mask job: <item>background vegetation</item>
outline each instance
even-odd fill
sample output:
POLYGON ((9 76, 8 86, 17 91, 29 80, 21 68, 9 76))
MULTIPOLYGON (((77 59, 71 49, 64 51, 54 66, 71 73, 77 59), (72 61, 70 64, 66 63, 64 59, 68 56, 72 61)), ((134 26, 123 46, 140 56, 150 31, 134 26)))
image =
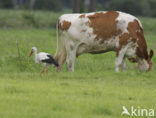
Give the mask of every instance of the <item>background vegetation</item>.
MULTIPOLYGON (((64 13, 62 10, 62 12, 58 12, 42 11, 38 11, 20 10, 0 10, 0 28, 7 29, 13 28, 17 29, 34 28, 47 29, 52 28, 52 29, 56 27, 56 22, 60 15, 64 13)), ((146 32, 156 33, 156 29, 155 31, 156 26, 156 22, 155 18, 149 17, 139 17, 139 18, 143 24, 144 30, 146 32)), ((67 12, 69 11, 64 11, 67 12)))
POLYGON ((108 2, 105 6, 106 9, 109 10, 117 10, 122 11, 133 14, 133 15, 142 16, 149 16, 156 17, 156 1, 154 0, 112 0, 108 2))
POLYGON ((133 14, 133 15, 142 16, 147 16, 156 17, 156 0, 45 0, 47 1, 43 0, 0 0, 0 8, 20 9, 39 10, 48 10, 57 12, 64 11, 64 9, 73 10, 73 12, 91 12, 97 10, 117 10, 133 14))

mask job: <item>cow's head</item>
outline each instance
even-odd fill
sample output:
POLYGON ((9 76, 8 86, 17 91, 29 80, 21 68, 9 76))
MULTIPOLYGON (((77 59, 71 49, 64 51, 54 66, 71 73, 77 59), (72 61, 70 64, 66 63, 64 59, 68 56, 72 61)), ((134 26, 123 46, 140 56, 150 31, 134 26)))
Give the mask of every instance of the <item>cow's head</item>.
POLYGON ((152 63, 151 60, 154 54, 154 51, 151 49, 147 59, 140 59, 140 61, 138 61, 138 66, 140 71, 150 71, 152 67, 152 63))

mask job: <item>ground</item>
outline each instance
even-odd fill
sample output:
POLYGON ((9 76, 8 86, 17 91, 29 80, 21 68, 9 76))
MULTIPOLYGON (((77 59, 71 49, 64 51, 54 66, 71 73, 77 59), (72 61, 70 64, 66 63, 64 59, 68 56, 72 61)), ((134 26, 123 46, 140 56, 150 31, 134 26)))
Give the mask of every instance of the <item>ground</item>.
MULTIPOLYGON (((156 55, 152 58, 153 66, 152 71, 145 73, 138 72, 136 65, 128 62, 126 71, 117 73, 115 71, 115 53, 113 52, 97 55, 84 54, 76 60, 75 71, 74 73, 69 73, 65 65, 62 72, 58 73, 55 70, 52 66, 48 67, 49 71, 48 75, 44 74, 41 78, 39 74, 42 68, 42 64, 35 64, 34 57, 28 57, 31 50, 31 47, 36 46, 39 52, 42 51, 47 52, 53 55, 55 54, 56 46, 56 34, 54 29, 35 29, 28 28, 24 29, 0 29, 0 102, 0 118, 48 118, 121 118, 122 106, 126 106, 129 110, 131 106, 150 109, 151 108, 156 110, 155 100, 156 96, 156 55)), ((156 35, 152 32, 147 32, 145 35, 149 49, 152 48, 156 52, 155 45, 156 47, 156 35)))

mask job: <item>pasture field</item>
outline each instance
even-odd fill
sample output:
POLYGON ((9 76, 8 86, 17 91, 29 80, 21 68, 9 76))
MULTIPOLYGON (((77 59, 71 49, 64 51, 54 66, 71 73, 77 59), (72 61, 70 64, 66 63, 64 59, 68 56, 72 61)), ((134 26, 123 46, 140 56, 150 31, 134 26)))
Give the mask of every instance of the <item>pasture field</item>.
MULTIPOLYGON (((32 46, 36 46, 39 52, 42 51, 50 53, 54 56, 56 48, 56 34, 54 29, 35 29, 31 28, 19 29, 5 29, 0 28, 0 118, 122 118, 120 117, 127 118, 127 116, 121 116, 122 106, 126 106, 129 111, 131 106, 155 110, 155 118, 156 116, 156 55, 152 58, 153 66, 151 71, 146 73, 142 73, 138 71, 135 64, 129 63, 127 60, 127 70, 123 72, 115 73, 115 53, 113 52, 97 55, 84 54, 76 60, 75 69, 74 73, 69 73, 66 66, 64 66, 62 72, 57 73, 53 67, 49 67, 49 75, 44 74, 41 78, 39 74, 42 68, 41 64, 35 64, 34 57, 28 57, 32 46)), ((154 29, 151 23, 151 30, 147 30, 145 34, 146 40, 148 44, 148 49, 152 48, 156 53, 156 28, 154 29)), ((148 25, 148 19, 140 18, 148 25)))
MULTIPOLYGON (((53 67, 49 67, 49 75, 44 74, 41 78, 39 75, 40 69, 41 71, 43 65, 35 64, 32 56, 31 58, 28 57, 32 46, 36 46, 38 49, 38 51, 44 51, 53 54, 55 53, 56 45, 56 41, 55 30, 48 29, 44 30, 34 29, 27 29, 23 30, 11 29, 7 30, 1 29, 0 32, 0 52, 1 56, 0 61, 0 115, 1 118, 35 118, 33 117, 42 118, 120 118, 121 111, 123 105, 129 108, 132 106, 146 108, 152 108, 156 110, 156 58, 154 55, 153 62, 153 67, 152 71, 145 73, 141 73, 136 69, 136 65, 128 62, 126 71, 117 73, 115 71, 115 66, 114 62, 115 58, 115 53, 113 52, 97 55, 83 54, 76 62, 74 73, 69 73, 65 65, 61 73, 57 73, 53 67), (20 55, 18 54, 17 45, 16 41, 18 44, 20 55)), ((148 47, 155 49, 156 40, 156 35, 152 34, 147 34, 146 37, 148 43, 148 47)))

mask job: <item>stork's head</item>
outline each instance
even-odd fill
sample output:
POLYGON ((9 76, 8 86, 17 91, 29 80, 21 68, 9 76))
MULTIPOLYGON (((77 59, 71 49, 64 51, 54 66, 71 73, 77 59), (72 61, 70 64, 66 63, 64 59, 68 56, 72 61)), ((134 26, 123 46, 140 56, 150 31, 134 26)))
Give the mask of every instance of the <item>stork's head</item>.
POLYGON ((29 56, 30 57, 36 50, 37 52, 37 48, 36 47, 32 47, 31 52, 29 56))

